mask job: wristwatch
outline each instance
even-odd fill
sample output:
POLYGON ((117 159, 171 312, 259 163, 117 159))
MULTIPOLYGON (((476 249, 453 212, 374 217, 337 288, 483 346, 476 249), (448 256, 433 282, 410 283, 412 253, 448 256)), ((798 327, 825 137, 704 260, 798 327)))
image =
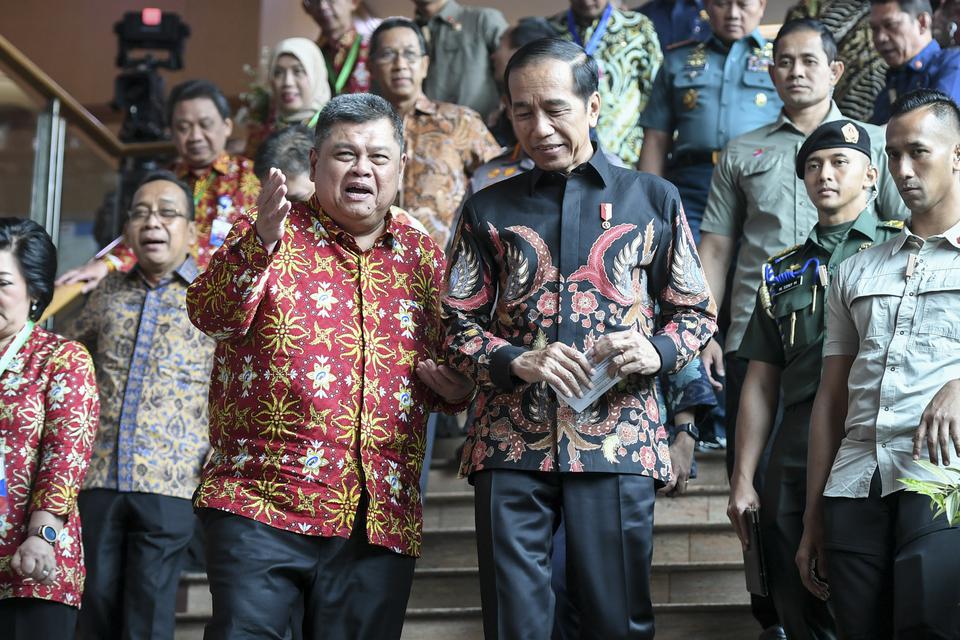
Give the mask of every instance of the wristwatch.
POLYGON ((51 545, 55 545, 58 539, 59 535, 57 531, 54 527, 48 525, 44 525, 39 527, 34 531, 34 535, 36 535, 51 545))
POLYGON ((700 440, 700 434, 699 430, 694 423, 688 422, 675 425, 671 428, 669 441, 671 445, 680 433, 686 433, 692 437, 695 443, 700 440))

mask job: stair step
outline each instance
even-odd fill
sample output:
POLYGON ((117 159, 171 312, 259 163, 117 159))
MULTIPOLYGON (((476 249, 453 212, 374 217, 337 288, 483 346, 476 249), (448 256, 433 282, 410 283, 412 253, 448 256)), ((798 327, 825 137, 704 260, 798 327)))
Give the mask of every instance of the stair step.
MULTIPOLYGON (((708 603, 695 605, 679 604, 666 604, 654 605, 657 640, 741 640, 758 636, 759 628, 750 613, 749 605, 708 603)), ((481 611, 479 607, 457 607, 408 610, 401 638, 403 640, 483 640, 481 611)), ((178 614, 175 640, 202 640, 206 615, 178 614)))
MULTIPOLYGON (((734 604, 747 602, 742 563, 732 562, 707 562, 703 563, 655 563, 652 568, 651 587, 652 600, 656 603, 688 603, 709 602, 734 604)), ((481 606, 479 574, 476 566, 452 568, 417 569, 408 606, 412 611, 434 608, 455 608, 461 606, 481 606)), ((181 591, 185 591, 186 613, 209 615, 212 611, 212 603, 205 573, 190 573, 182 576, 181 591)))
MULTIPOLYGON (((726 486, 720 485, 701 485, 693 483, 689 485, 688 494, 678 497, 670 497, 658 496, 655 505, 654 521, 664 524, 728 523, 726 512, 728 493, 726 486)), ((430 493, 423 510, 424 528, 463 527, 474 526, 475 520, 473 491, 442 492, 430 493)))
MULTIPOLYGON (((728 521, 698 524, 654 524, 653 562, 738 562, 742 560, 741 544, 728 521)), ((417 564, 421 568, 458 567, 475 566, 477 562, 475 530, 471 527, 424 529, 423 553, 417 564)))

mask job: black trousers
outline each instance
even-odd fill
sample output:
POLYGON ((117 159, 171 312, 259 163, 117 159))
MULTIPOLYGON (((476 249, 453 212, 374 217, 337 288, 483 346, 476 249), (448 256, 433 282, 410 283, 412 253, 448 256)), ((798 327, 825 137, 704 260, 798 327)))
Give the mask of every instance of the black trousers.
POLYGON ((61 603, 35 598, 0 598, 0 636, 6 640, 72 640, 75 636, 78 608, 61 603))
POLYGON ((489 640, 545 640, 550 638, 554 620, 555 599, 551 584, 551 558, 554 533, 562 516, 566 531, 567 590, 580 615, 580 639, 653 639, 654 625, 650 591, 653 525, 654 481, 646 476, 591 473, 550 473, 504 470, 493 470, 474 473, 477 539, 485 638, 489 640))
POLYGON ((955 640, 960 637, 960 527, 950 527, 943 516, 933 520, 928 497, 902 491, 881 498, 880 476, 875 473, 868 498, 825 498, 825 541, 828 577, 840 638, 844 640, 955 640))
MULTIPOLYGON (((734 354, 727 354, 724 358, 725 375, 724 386, 727 444, 726 453, 726 462, 728 479, 732 474, 736 447, 736 423, 738 418, 740 397, 748 366, 748 361, 738 357, 734 354)), ((761 627, 765 628, 779 624, 778 615, 773 600, 769 597, 764 597, 751 594, 751 612, 761 627)), ((765 477, 765 460, 761 460, 757 472, 757 477, 765 477)))
POLYGON ((175 628, 176 593, 186 549, 194 530, 195 519, 190 500, 153 494, 120 492, 103 489, 91 489, 80 492, 78 501, 83 529, 83 544, 87 574, 80 616, 80 628, 84 640, 173 640, 175 628))
POLYGON ((762 540, 769 588, 781 625, 790 640, 832 640, 837 637, 833 617, 827 604, 815 597, 803 585, 794 559, 803 533, 803 514, 805 509, 807 456, 810 415, 813 400, 786 408, 774 442, 764 478, 760 512, 762 529, 762 540))
POLYGON ((365 511, 362 499, 351 538, 308 536, 282 530, 233 514, 207 509, 200 513, 206 535, 208 572, 213 604, 213 617, 205 629, 204 640, 281 640, 286 637, 292 610, 302 594, 303 600, 303 638, 313 640, 394 640, 400 637, 414 573, 415 559, 368 543, 365 532, 365 511))

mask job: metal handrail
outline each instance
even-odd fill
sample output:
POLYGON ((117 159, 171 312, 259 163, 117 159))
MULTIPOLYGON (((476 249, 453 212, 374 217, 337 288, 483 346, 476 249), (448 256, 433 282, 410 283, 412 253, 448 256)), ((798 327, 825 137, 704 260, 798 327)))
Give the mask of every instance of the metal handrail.
POLYGON ((110 157, 117 160, 128 157, 170 154, 174 152, 173 144, 169 142, 151 142, 129 143, 120 141, 116 135, 7 39, 0 34, 0 64, 9 70, 11 79, 20 86, 28 88, 48 101, 58 100, 60 105, 60 115, 69 122, 76 125, 100 150, 110 157))

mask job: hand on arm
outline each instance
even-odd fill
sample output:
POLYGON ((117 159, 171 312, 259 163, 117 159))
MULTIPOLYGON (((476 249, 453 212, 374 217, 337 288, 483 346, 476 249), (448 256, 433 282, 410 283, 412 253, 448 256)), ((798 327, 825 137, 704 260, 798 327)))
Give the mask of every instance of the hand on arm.
POLYGON ((913 459, 920 460, 923 442, 927 444, 929 460, 933 464, 951 465, 951 444, 956 455, 960 458, 960 380, 953 380, 946 383, 934 396, 923 411, 919 426, 913 438, 913 459))
POLYGON ((89 261, 83 265, 70 270, 61 275, 55 282, 56 286, 61 286, 79 282, 83 284, 82 292, 87 293, 95 288, 109 273, 109 269, 106 262, 101 259, 95 259, 89 261))
POLYGON ((736 430, 737 435, 734 468, 732 473, 730 495, 727 510, 728 517, 733 525, 745 549, 749 539, 749 525, 746 512, 760 508, 760 499, 754 487, 754 476, 772 427, 777 407, 781 374, 780 368, 772 364, 756 360, 750 360, 741 395, 736 430))
POLYGON ((454 405, 462 402, 473 393, 475 385, 468 377, 445 365, 438 365, 431 358, 417 363, 416 372, 421 381, 445 401, 449 404, 454 405))
POLYGON ((827 570, 823 548, 823 492, 843 436, 847 410, 848 394, 847 381, 855 356, 837 355, 824 358, 820 385, 812 408, 808 446, 806 507, 803 518, 804 531, 795 559, 804 586, 817 597, 823 600, 829 599, 829 587, 827 583, 827 570))
MULTIPOLYGON (((714 299, 718 307, 722 305, 725 296, 726 278, 733 256, 735 245, 734 238, 716 233, 703 232, 698 248, 703 270, 714 299)), ((725 375, 722 350, 715 339, 711 339, 701 352, 701 358, 709 380, 712 386, 718 390, 723 388, 722 379, 725 375)))

